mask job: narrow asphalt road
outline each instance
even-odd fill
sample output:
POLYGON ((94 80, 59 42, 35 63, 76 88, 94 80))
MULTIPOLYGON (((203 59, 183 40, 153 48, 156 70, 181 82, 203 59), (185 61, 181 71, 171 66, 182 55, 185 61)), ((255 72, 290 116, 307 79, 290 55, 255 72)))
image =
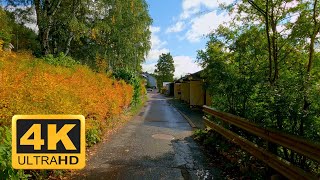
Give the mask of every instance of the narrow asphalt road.
POLYGON ((156 93, 148 93, 149 100, 141 112, 128 123, 118 132, 112 136, 110 140, 100 146, 98 152, 89 161, 85 169, 81 171, 80 176, 74 177, 74 179, 166 179, 214 179, 218 179, 219 170, 207 167, 204 156, 197 145, 190 136, 192 135, 192 129, 186 120, 180 115, 178 111, 169 104, 164 96, 156 93))

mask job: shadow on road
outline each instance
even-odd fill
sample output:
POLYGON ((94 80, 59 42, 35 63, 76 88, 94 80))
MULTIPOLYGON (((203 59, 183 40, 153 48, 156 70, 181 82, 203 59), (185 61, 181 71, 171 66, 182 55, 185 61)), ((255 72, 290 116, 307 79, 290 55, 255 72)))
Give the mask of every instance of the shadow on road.
POLYGON ((160 156, 154 158, 147 156, 136 157, 132 159, 125 159, 125 158, 112 161, 105 161, 98 166, 87 169, 86 171, 79 176, 72 178, 75 179, 93 179, 97 180, 104 179, 170 179, 224 179, 220 178, 221 170, 208 166, 204 159, 197 146, 190 137, 187 137, 183 140, 171 140, 174 152, 167 152, 160 156))
POLYGON ((191 137, 192 133, 192 129, 187 121, 181 115, 177 110, 170 105, 165 97, 156 93, 152 93, 147 95, 149 96, 149 100, 146 105, 137 116, 134 117, 127 125, 111 137, 109 141, 99 146, 99 150, 94 157, 90 158, 85 169, 81 171, 78 175, 73 176, 73 179, 171 179, 210 179, 220 177, 220 169, 213 167, 209 167, 201 150, 191 137))

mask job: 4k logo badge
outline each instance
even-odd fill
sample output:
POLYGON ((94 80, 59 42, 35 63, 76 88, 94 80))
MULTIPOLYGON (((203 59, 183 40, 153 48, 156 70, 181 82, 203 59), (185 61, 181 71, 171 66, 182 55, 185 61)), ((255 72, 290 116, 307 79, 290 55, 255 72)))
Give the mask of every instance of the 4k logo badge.
POLYGON ((12 166, 16 169, 82 169, 85 165, 85 118, 81 115, 15 115, 12 120, 12 166))

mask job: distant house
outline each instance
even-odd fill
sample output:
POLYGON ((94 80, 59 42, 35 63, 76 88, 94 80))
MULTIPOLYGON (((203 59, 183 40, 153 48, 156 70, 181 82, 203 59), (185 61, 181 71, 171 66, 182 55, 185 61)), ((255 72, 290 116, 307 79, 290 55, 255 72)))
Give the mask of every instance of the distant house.
POLYGON ((8 44, 6 44, 3 48, 4 51, 11 52, 11 50, 15 47, 10 43, 8 44))
POLYGON ((163 82, 163 87, 165 87, 172 82, 163 82))
POLYGON ((147 81, 147 85, 151 88, 156 89, 157 87, 157 82, 155 77, 150 74, 146 72, 144 73, 142 73, 142 75, 147 81))

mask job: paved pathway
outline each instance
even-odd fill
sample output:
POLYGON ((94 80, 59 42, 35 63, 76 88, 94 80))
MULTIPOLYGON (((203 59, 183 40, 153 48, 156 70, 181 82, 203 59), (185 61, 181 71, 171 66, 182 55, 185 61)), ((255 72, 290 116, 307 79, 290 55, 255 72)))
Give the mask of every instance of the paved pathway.
POLYGON ((171 98, 172 99, 169 99, 170 104, 171 104, 176 108, 182 113, 189 118, 190 122, 191 120, 193 124, 194 124, 196 128, 200 129, 204 129, 205 127, 203 119, 204 114, 200 108, 190 108, 188 104, 183 102, 182 100, 179 100, 171 98))
POLYGON ((181 116, 179 112, 168 103, 164 96, 154 93, 150 93, 148 103, 139 115, 132 120, 122 129, 111 137, 111 139, 104 144, 101 144, 100 148, 95 156, 90 159, 86 167, 81 173, 83 175, 73 178, 77 179, 166 179, 212 179, 213 175, 216 180, 220 171, 207 167, 204 160, 204 156, 195 142, 191 139, 192 129, 186 120, 181 116))

